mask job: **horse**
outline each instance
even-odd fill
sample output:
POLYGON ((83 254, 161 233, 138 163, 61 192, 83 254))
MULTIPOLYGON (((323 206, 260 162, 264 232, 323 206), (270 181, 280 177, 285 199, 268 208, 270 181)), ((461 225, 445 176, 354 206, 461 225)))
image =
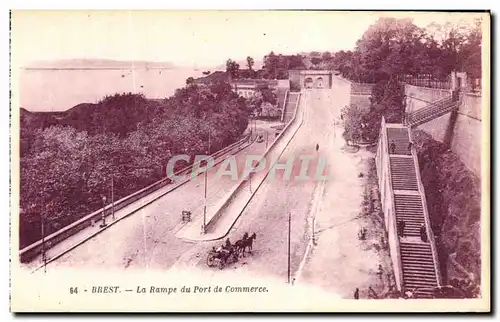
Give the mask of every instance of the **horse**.
POLYGON ((248 247, 250 253, 251 253, 253 244, 253 242, 256 238, 256 233, 253 233, 249 238, 245 239, 238 240, 235 244, 236 250, 237 248, 237 253, 245 257, 245 252, 248 247))

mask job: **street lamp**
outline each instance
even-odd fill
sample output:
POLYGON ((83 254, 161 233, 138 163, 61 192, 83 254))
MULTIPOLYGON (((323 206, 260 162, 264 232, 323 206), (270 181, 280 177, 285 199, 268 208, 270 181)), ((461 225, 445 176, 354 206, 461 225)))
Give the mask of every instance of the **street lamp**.
POLYGON ((43 201, 43 204, 41 208, 40 209, 41 224, 42 244, 42 260, 44 264, 44 272, 46 272, 46 268, 47 260, 45 245, 45 216, 44 212, 45 204, 43 201))
MULTIPOLYGON (((207 180, 208 164, 208 160, 206 160, 204 175, 204 202, 203 219, 202 234, 206 234, 206 215, 207 195, 207 180)), ((211 133, 209 130, 208 141, 208 150, 207 155, 210 155, 211 151, 211 133)))
POLYGON ((115 220, 115 216, 114 201, 114 173, 112 173, 111 182, 111 196, 112 214, 112 219, 115 220))
POLYGON ((102 222, 100 226, 102 228, 107 226, 105 219, 105 210, 106 200, 106 196, 103 195, 102 198, 103 205, 102 216, 102 222))

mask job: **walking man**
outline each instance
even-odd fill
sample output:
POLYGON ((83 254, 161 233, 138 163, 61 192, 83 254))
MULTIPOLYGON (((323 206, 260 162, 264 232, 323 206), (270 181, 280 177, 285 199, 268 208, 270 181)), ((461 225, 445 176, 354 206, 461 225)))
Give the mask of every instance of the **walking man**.
POLYGON ((354 299, 359 299, 359 290, 360 289, 356 288, 354 294, 354 299))
POLYGON ((399 220, 397 227, 398 225, 398 233, 400 237, 404 237, 404 233, 405 223, 402 219, 400 222, 399 220))
POLYGON ((428 241, 426 229, 425 224, 422 224, 420 228, 420 235, 422 242, 426 242, 428 241))
POLYGON ((390 149, 390 153, 393 154, 395 153, 396 145, 394 141, 395 140, 391 140, 390 149))

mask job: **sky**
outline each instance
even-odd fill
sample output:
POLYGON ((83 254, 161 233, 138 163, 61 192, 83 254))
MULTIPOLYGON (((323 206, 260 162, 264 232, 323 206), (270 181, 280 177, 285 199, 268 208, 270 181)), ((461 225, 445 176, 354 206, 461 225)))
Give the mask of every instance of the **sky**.
POLYGON ((304 51, 332 51, 352 49, 365 30, 381 16, 411 17, 418 26, 425 27, 432 22, 443 23, 447 21, 454 22, 464 19, 471 20, 471 14, 449 13, 374 12, 294 11, 13 11, 12 16, 12 54, 13 66, 23 66, 32 61, 83 58, 94 58, 124 60, 141 60, 171 62, 177 65, 189 67, 215 66, 223 64, 229 58, 236 60, 243 60, 250 55, 256 60, 261 60, 263 56, 272 50, 278 53, 292 54, 304 51))

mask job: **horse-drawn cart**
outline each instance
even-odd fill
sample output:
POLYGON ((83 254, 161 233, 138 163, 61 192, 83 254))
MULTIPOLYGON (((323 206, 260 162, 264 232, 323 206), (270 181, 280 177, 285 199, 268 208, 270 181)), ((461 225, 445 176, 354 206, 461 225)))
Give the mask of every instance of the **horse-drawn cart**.
POLYGON ((235 249, 231 250, 220 249, 216 250, 215 248, 212 248, 207 257, 207 266, 212 267, 216 266, 220 268, 218 269, 223 269, 228 263, 237 262, 238 260, 238 254, 235 249))
POLYGON ((214 246, 209 252, 207 258, 207 264, 210 268, 216 266, 222 269, 226 266, 231 263, 237 262, 239 257, 242 256, 244 257, 246 252, 251 252, 252 250, 253 241, 257 238, 255 233, 250 236, 249 238, 247 233, 243 238, 244 239, 239 240, 232 246, 228 238, 226 242, 226 246, 222 246, 217 249, 216 250, 214 246))

